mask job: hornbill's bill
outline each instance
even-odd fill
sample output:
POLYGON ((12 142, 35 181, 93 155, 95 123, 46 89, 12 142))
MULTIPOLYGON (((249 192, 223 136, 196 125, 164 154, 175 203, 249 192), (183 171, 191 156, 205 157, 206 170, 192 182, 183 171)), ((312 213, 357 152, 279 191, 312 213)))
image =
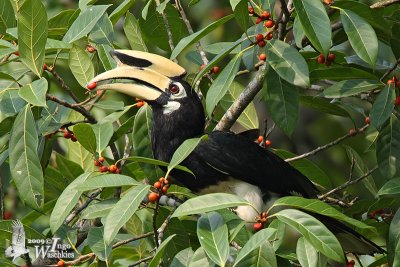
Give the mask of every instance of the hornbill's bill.
MULTIPOLYGON (((200 193, 217 192, 225 192, 237 194, 251 202, 260 210, 265 210, 265 206, 276 198, 291 195, 300 195, 306 198, 316 198, 318 191, 311 181, 290 165, 270 151, 263 148, 247 138, 230 132, 215 131, 209 134, 208 139, 201 142, 195 149, 180 165, 187 166, 196 176, 175 169, 171 174, 174 180, 194 191, 200 193)), ((202 104, 196 93, 186 81, 182 80, 186 73, 185 69, 173 62, 161 56, 144 52, 125 50, 117 50, 110 52, 117 62, 117 68, 101 74, 94 78, 91 82, 97 82, 97 88, 116 91, 145 100, 151 106, 153 113, 152 148, 155 158, 169 163, 176 149, 187 139, 196 137, 204 134, 205 118, 202 104)), ((313 214, 327 226, 337 237, 346 251, 362 254, 370 254, 383 251, 380 247, 340 222, 329 217, 313 214)), ((243 206, 236 209, 239 217, 247 221, 253 221, 257 214, 252 208, 243 206)))

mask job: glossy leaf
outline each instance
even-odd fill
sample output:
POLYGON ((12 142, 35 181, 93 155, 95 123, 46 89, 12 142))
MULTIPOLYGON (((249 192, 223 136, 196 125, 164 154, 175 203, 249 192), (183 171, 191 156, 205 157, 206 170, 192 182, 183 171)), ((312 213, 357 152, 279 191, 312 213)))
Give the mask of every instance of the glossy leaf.
POLYGON ((107 261, 111 253, 111 249, 112 249, 111 245, 107 245, 105 244, 103 239, 104 233, 104 228, 103 226, 101 227, 91 227, 89 230, 87 238, 87 243, 90 248, 95 255, 100 259, 98 260, 107 261))
POLYGON ((354 79, 352 80, 346 80, 338 82, 331 86, 325 89, 321 95, 327 98, 338 98, 352 96, 361 93, 367 92, 380 86, 382 86, 380 82, 376 80, 354 79))
POLYGON ((87 179, 93 174, 89 172, 90 173, 85 173, 76 178, 75 180, 66 187, 59 197, 50 216, 50 228, 53 234, 57 231, 74 207, 78 202, 82 192, 78 191, 79 186, 87 179))
POLYGON ((345 9, 340 9, 341 20, 345 31, 349 39, 351 45, 359 57, 373 67, 375 66, 377 60, 378 52, 378 40, 375 32, 373 28, 362 18, 358 15, 352 11, 345 9))
POLYGON ((172 52, 172 53, 170 57, 171 59, 175 59, 185 48, 194 43, 198 41, 203 37, 209 33, 225 23, 234 17, 233 15, 228 15, 216 21, 205 27, 199 31, 188 36, 182 39, 181 39, 172 52))
POLYGON ((1 1, 0 6, 0 32, 2 33, 6 32, 6 29, 9 28, 15 27, 15 17, 13 8, 10 2, 11 1, 5 0, 7 1, 1 1))
POLYGON ((68 63, 71 70, 74 76, 80 85, 85 88, 86 86, 89 82, 94 76, 94 68, 91 60, 88 54, 83 49, 78 46, 74 45, 70 51, 69 54, 69 58, 68 63))
POLYGON ((278 40, 275 40, 267 42, 267 61, 270 65, 279 75, 282 78, 288 82, 297 86, 304 87, 308 87, 310 83, 309 76, 309 70, 307 64, 305 60, 296 49, 290 46, 290 45, 278 40))
POLYGON ((92 41, 99 45, 100 44, 104 44, 112 46, 114 38, 114 33, 113 26, 107 14, 104 14, 97 22, 93 29, 92 30, 89 37, 92 41))
POLYGON ((301 211, 292 209, 286 209, 274 214, 274 217, 276 217, 283 222, 292 227, 302 234, 313 246, 316 249, 329 258, 339 262, 345 262, 344 257, 343 250, 339 242, 333 233, 328 230, 322 223, 313 217, 301 211))
POLYGON ((66 33, 73 22, 78 16, 80 11, 76 10, 68 9, 69 10, 64 10, 59 13, 53 17, 49 19, 48 23, 48 27, 49 35, 56 38, 60 38, 60 35, 64 35, 66 33))
POLYGON ((14 90, 8 90, 2 95, 0 103, 0 110, 3 114, 8 115, 14 115, 18 113, 26 104, 26 102, 19 96, 18 91, 14 90))
POLYGON ((276 258, 275 253, 271 245, 267 242, 266 242, 262 244, 257 248, 250 252, 250 254, 236 266, 240 267, 255 267, 262 266, 271 267, 278 266, 276 258))
POLYGON ((136 50, 148 52, 147 47, 142 36, 140 28, 138 21, 133 14, 128 11, 125 18, 124 25, 124 31, 129 42, 130 46, 132 50, 136 50))
POLYGON ((237 22, 242 29, 243 30, 247 30, 249 21, 248 7, 248 3, 246 0, 242 0, 234 7, 232 4, 232 2, 238 2, 234 0, 230 0, 231 4, 234 11, 234 15, 237 22))
POLYGON ((38 135, 33 115, 29 105, 26 105, 19 113, 15 120, 10 133, 9 146, 12 150, 9 156, 9 163, 12 177, 22 201, 35 210, 39 210, 43 207, 44 201, 44 183, 43 174, 37 150, 38 148, 38 135))
MULTIPOLYGON (((110 70, 116 67, 117 65, 114 59, 111 57, 110 52, 113 48, 111 46, 105 45, 98 45, 97 48, 98 55, 101 62, 102 63, 105 70, 110 70)), ((97 103, 96 105, 100 105, 105 101, 101 101, 101 103, 97 103)))
POLYGON ((214 193, 200 196, 187 200, 177 208, 175 212, 173 213, 172 217, 177 217, 208 212, 237 206, 252 206, 252 204, 240 197, 236 195, 224 193, 214 193))
POLYGON ((84 173, 84 170, 78 164, 74 162, 69 160, 60 154, 56 153, 56 159, 57 169, 63 176, 67 178, 67 180, 72 181, 77 177, 84 173))
POLYGON ((392 220, 389 228, 388 239, 388 258, 389 266, 399 266, 400 264, 400 254, 398 253, 400 249, 400 207, 395 214, 392 220))
POLYGON ((207 214, 202 215, 198 220, 197 225, 197 233, 201 246, 212 261, 221 266, 225 266, 225 264, 229 256, 228 228, 220 214, 216 212, 212 212, 207 214))
POLYGON ((297 47, 302 48, 303 46, 303 40, 305 36, 304 30, 299 18, 299 16, 296 16, 294 20, 293 27, 293 33, 295 42, 297 47))
POLYGON ((375 100, 373 104, 369 115, 370 119, 371 126, 376 127, 374 128, 380 129, 382 126, 390 117, 394 108, 394 103, 396 96, 395 88, 391 85, 386 85, 375 100))
POLYGON ((267 72, 264 87, 263 86, 264 92, 263 98, 266 103, 267 109, 270 115, 279 128, 283 130, 287 135, 291 135, 296 125, 298 117, 299 111, 299 96, 297 88, 291 84, 281 78, 274 70, 270 68, 267 72))
MULTIPOLYGON (((266 243, 269 245, 269 239, 276 231, 275 229, 267 228, 262 230, 261 230, 252 236, 240 250, 236 258, 234 266, 235 266, 245 259, 245 257, 249 255, 252 251, 258 248, 262 245, 266 243)), ((275 260, 275 267, 276 265, 276 258, 275 260)), ((274 265, 269 265, 272 266, 274 265)))
POLYGON ((209 135, 204 135, 198 138, 193 138, 185 140, 176 150, 174 153, 168 166, 168 171, 167 169, 166 178, 168 175, 171 171, 173 169, 188 157, 193 150, 198 146, 201 141, 206 140, 207 140, 208 136, 209 135))
POLYGON ((400 178, 393 178, 384 184, 378 192, 377 195, 380 196, 385 196, 394 197, 400 195, 400 178))
POLYGON ((46 79, 45 78, 41 78, 41 79, 35 81, 31 83, 26 85, 19 89, 19 94, 24 100, 33 105, 45 107, 46 105, 46 93, 48 88, 48 84, 46 79))
POLYGON ((110 15, 110 19, 112 23, 113 24, 115 25, 118 21, 130 8, 133 4, 134 4, 135 0, 124 0, 124 2, 123 2, 116 8, 114 10, 110 15))
POLYGON ((88 206, 81 214, 82 219, 92 219, 101 218, 107 216, 109 212, 114 206, 118 201, 118 199, 105 199, 107 200, 100 201, 88 206))
MULTIPOLYGON (((150 158, 141 157, 137 156, 135 156, 131 157, 125 158, 125 160, 130 160, 136 162, 145 163, 160 166, 166 167, 170 164, 169 163, 162 161, 150 158)), ((192 171, 191 171, 186 167, 179 165, 177 165, 173 168, 178 169, 187 172, 193 175, 194 175, 192 171)))
POLYGON ((76 125, 73 127, 73 132, 76 137, 81 145, 87 150, 93 154, 95 154, 97 145, 96 142, 96 137, 94 132, 91 126, 85 123, 81 123, 76 125))
POLYGON ((79 14, 78 18, 75 20, 65 35, 63 39, 64 42, 72 43, 87 35, 96 25, 96 24, 101 18, 107 9, 111 5, 96 5, 88 8, 79 14))
POLYGON ((379 168, 380 172, 387 178, 393 177, 400 168, 400 122, 391 118, 383 127, 378 136, 376 147, 376 155, 379 168))
POLYGON ((189 264, 194 254, 194 253, 191 247, 190 247, 183 250, 176 254, 172 261, 170 266, 179 267, 185 267, 189 266, 189 264))
POLYGON ((159 266, 159 263, 164 254, 164 252, 170 242, 175 236, 176 235, 171 235, 163 241, 157 249, 156 254, 155 254, 153 259, 150 262, 148 266, 151 267, 155 267, 159 266))
POLYGON ((129 219, 136 211, 140 204, 148 193, 150 186, 146 185, 138 185, 125 193, 114 207, 107 216, 104 221, 104 240, 106 244, 111 244, 120 229, 129 219))
POLYGON ((378 80, 377 76, 361 69, 350 67, 338 67, 332 66, 328 68, 324 68, 316 69, 310 72, 310 76, 311 82, 313 82, 328 79, 328 80, 337 81, 356 79, 365 79, 378 80))
POLYGON ((38 76, 41 77, 43 70, 48 25, 46 9, 40 0, 25 0, 19 11, 17 16, 18 22, 18 44, 21 61, 34 73, 38 76))
POLYGON ((96 145, 97 143, 96 149, 97 153, 101 154, 106 148, 108 145, 111 138, 113 134, 113 128, 112 123, 108 122, 104 122, 106 123, 90 125, 92 128, 96 138, 96 145))
POLYGON ((206 102, 206 108, 207 114, 210 118, 214 110, 218 103, 228 91, 239 69, 241 60, 242 53, 239 53, 229 62, 214 81, 209 89, 207 93, 206 102))
POLYGON ((316 249, 312 246, 312 244, 307 241, 304 237, 300 237, 297 242, 296 253, 298 259, 302 267, 317 267, 318 265, 318 253, 316 249))
POLYGON ((323 54, 327 55, 331 46, 331 29, 330 21, 325 8, 321 1, 307 0, 294 0, 293 3, 297 13, 297 17, 301 23, 303 29, 305 34, 316 49, 323 54))
MULTIPOLYGON (((255 106, 253 102, 252 101, 240 115, 237 121, 239 123, 246 129, 250 130, 253 129, 258 129, 259 127, 259 123, 257 114, 255 106)), ((227 111, 236 99, 237 99, 244 89, 243 85, 239 83, 234 81, 225 95, 221 100, 220 103, 221 107, 226 111, 227 111)))
POLYGON ((78 190, 81 191, 88 191, 93 190, 98 188, 109 187, 131 186, 141 184, 132 178, 128 176, 119 174, 105 174, 101 175, 98 175, 94 177, 88 179, 79 186, 78 190))

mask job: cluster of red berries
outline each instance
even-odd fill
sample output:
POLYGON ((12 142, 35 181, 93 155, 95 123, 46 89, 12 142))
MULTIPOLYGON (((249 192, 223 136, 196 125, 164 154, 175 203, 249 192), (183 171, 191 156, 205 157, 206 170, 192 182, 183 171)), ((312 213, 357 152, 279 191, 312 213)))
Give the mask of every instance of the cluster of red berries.
MULTIPOLYGON (((387 82, 388 85, 393 85, 394 87, 394 89, 399 88, 400 88, 400 80, 395 76, 393 76, 391 80, 390 78, 387 82)), ((397 95, 394 102, 395 106, 399 106, 400 104, 400 95, 397 95)))
MULTIPOLYGON (((255 23, 258 24, 262 22, 263 21, 265 21, 264 26, 267 28, 272 28, 275 26, 275 22, 271 19, 271 15, 270 12, 264 10, 259 14, 255 13, 254 8, 251 6, 248 7, 249 14, 256 17, 256 19, 255 23)), ((257 34, 256 36, 256 40, 259 47, 264 47, 266 43, 265 44, 265 40, 270 40, 274 37, 272 32, 268 32, 265 36, 262 34, 257 34)))
MULTIPOLYGON (((219 67, 217 66, 215 66, 208 72, 211 73, 217 74, 219 71, 219 67)), ((206 67, 206 64, 202 64, 200 67, 200 71, 201 70, 206 67)))
POLYGON ((265 35, 267 36, 264 36, 264 35, 260 33, 261 34, 257 34, 255 38, 257 43, 259 47, 264 47, 266 44, 265 40, 270 40, 274 37, 273 36, 272 32, 270 32, 265 35))
POLYGON ((98 167, 99 171, 103 173, 108 172, 112 173, 119 174, 121 173, 120 169, 115 165, 113 164, 109 166, 104 165, 105 159, 104 157, 99 157, 99 158, 94 160, 94 165, 98 167))
POLYGON ((266 146, 264 147, 268 147, 271 146, 272 142, 270 140, 266 139, 264 143, 264 137, 261 135, 258 137, 256 142, 261 145, 263 144, 266 146))
POLYGON ((3 219, 6 220, 11 220, 13 217, 13 213, 11 211, 7 210, 5 210, 3 214, 3 219))
POLYGON ((263 229, 265 223, 268 221, 267 214, 266 212, 262 212, 260 216, 258 214, 255 219, 256 221, 257 222, 253 224, 253 230, 256 232, 261 231, 259 230, 263 229))
POLYGON ((325 55, 324 54, 320 54, 317 58, 317 59, 318 64, 325 64, 326 66, 330 66, 333 61, 334 63, 335 58, 336 58, 335 54, 331 53, 329 53, 329 54, 325 59, 325 55))
POLYGON ((346 266, 347 267, 354 267, 355 265, 355 261, 354 260, 350 260, 350 262, 349 260, 346 266))
POLYGON ((94 47, 90 44, 88 44, 86 48, 86 50, 90 53, 92 53, 96 51, 96 48, 94 47))
POLYGON ((62 128, 60 129, 63 133, 63 137, 66 139, 71 139, 72 142, 76 142, 77 140, 76 136, 72 133, 74 132, 72 132, 67 129, 62 128))
POLYGON ((148 194, 148 198, 150 202, 154 203, 159 199, 160 195, 166 194, 170 185, 168 180, 163 177, 160 178, 160 179, 153 184, 153 186, 157 191, 158 192, 153 192, 153 191, 148 194))
POLYGON ((368 125, 370 124, 370 118, 368 115, 365 119, 365 124, 369 124, 368 125))

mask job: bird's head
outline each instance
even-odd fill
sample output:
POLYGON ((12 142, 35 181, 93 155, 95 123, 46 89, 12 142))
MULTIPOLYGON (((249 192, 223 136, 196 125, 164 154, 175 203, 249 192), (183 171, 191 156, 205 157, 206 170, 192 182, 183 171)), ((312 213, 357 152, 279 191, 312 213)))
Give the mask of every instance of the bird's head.
POLYGON ((168 114, 180 110, 182 105, 194 104, 198 105, 200 103, 196 94, 188 83, 182 80, 186 73, 185 69, 174 62, 168 59, 158 55, 141 51, 125 50, 115 50, 110 53, 117 63, 117 67, 113 69, 100 74, 92 79, 89 84, 95 82, 97 83, 97 89, 106 90, 112 90, 134 97, 141 99, 147 102, 155 109, 162 111, 163 114, 168 114))

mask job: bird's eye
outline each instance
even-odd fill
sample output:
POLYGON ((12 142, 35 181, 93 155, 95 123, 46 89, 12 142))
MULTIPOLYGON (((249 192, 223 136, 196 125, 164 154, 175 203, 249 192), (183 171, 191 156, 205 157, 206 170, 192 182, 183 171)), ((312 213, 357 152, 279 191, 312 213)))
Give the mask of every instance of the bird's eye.
POLYGON ((175 94, 179 92, 179 87, 176 85, 171 85, 169 89, 169 91, 173 94, 175 94))

